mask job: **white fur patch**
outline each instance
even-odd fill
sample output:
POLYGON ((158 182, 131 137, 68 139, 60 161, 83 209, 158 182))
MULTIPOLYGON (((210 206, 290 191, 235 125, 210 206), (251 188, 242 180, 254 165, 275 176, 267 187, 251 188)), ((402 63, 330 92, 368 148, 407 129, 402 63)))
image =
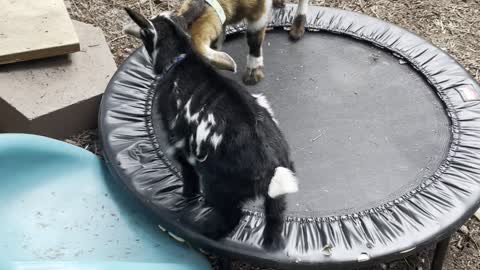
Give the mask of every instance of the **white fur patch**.
POLYGON ((256 21, 249 22, 247 27, 247 31, 250 32, 255 32, 259 31, 265 27, 267 25, 270 14, 271 9, 272 5, 272 0, 266 0, 265 3, 265 11, 262 16, 261 18, 256 21))
POLYGON ((172 157, 174 156, 177 149, 180 149, 184 147, 185 145, 185 139, 180 139, 182 140, 176 141, 174 145, 167 148, 165 152, 168 156, 172 157))
POLYGON ((216 150, 216 149, 221 142, 223 138, 223 136, 224 135, 215 133, 211 136, 210 141, 211 143, 215 150, 216 150))
POLYGON ((277 124, 278 124, 278 122, 275 118, 275 116, 272 108, 266 97, 262 94, 252 94, 252 95, 256 100, 258 105, 264 108, 265 108, 272 118, 273 121, 277 124))
POLYGON ((270 104, 267 99, 263 94, 252 94, 252 95, 256 100, 258 104, 259 105, 267 110, 269 114, 273 117, 274 115, 273 109, 272 109, 270 104))
POLYGON ((308 11, 308 5, 309 0, 300 0, 298 5, 296 15, 305 15, 308 11))
POLYGON ((173 120, 172 119, 169 125, 170 130, 174 129, 176 125, 176 121, 178 120, 178 113, 173 120))
POLYGON ((178 77, 173 83, 174 88, 173 89, 174 92, 177 93, 178 93, 178 79, 179 81, 178 77))
POLYGON ((185 113, 185 117, 188 123, 198 122, 196 121, 198 121, 199 113, 200 112, 194 113, 192 116, 191 111, 191 99, 192 101, 191 97, 186 104, 184 108, 186 112, 185 113))
POLYGON ((164 17, 170 19, 171 19, 172 12, 170 11, 163 11, 165 12, 161 12, 159 15, 159 16, 164 17))
POLYGON ((185 139, 180 139, 182 140, 177 141, 174 145, 175 148, 180 149, 184 147, 185 145, 185 139))
POLYGON ((298 191, 298 181, 293 172, 285 167, 277 167, 269 185, 268 191, 268 195, 272 198, 276 198, 277 197, 285 194, 294 193, 298 191))
MULTIPOLYGON (((179 79, 177 78, 173 83, 173 94, 178 96, 179 95, 178 82, 179 79)), ((177 98, 176 101, 176 105, 177 109, 179 109, 181 105, 181 99, 177 98)))
POLYGON ((190 135, 189 141, 189 145, 191 149, 192 147, 192 146, 194 139, 193 135, 191 137, 190 135))
POLYGON ((253 55, 248 55, 247 58, 247 68, 251 69, 260 68, 258 67, 263 67, 264 63, 263 58, 263 56, 257 57, 251 56, 253 55))
POLYGON ((211 127, 208 123, 208 121, 201 121, 197 128, 196 133, 196 147, 197 145, 196 152, 196 156, 198 156, 200 155, 200 151, 201 145, 206 140, 209 135, 211 131, 211 127))
POLYGON ((207 122, 211 124, 212 125, 216 125, 216 122, 213 114, 211 113, 209 113, 207 118, 207 122))
POLYGON ((155 66, 155 61, 156 61, 159 50, 157 43, 158 43, 158 38, 156 28, 155 28, 153 23, 149 20, 146 20, 149 22, 150 26, 150 31, 154 34, 153 43, 152 60, 152 61, 155 66))
POLYGON ((191 121, 194 122, 195 121, 196 122, 197 121, 199 116, 199 112, 196 113, 191 116, 191 121))
POLYGON ((175 128, 177 120, 178 120, 178 115, 176 115, 175 118, 170 121, 169 125, 169 129, 172 130, 175 128))
POLYGON ((196 164, 196 158, 193 156, 191 155, 187 157, 187 162, 193 166, 196 164))
POLYGON ((176 151, 175 147, 168 147, 165 152, 165 154, 171 158, 174 157, 176 151))

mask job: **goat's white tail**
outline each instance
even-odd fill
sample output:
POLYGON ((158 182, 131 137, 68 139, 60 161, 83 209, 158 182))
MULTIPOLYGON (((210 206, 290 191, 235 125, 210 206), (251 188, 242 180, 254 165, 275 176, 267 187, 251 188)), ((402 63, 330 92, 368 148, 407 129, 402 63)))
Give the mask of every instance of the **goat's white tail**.
POLYGON ((268 195, 272 198, 274 198, 285 194, 294 193, 298 191, 298 183, 297 179, 294 174, 290 169, 283 167, 277 167, 269 185, 268 190, 268 195))

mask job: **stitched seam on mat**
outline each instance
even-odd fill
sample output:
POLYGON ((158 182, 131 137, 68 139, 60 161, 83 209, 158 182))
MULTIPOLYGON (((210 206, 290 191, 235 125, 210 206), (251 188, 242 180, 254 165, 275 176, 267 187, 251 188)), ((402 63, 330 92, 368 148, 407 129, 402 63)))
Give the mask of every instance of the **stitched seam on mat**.
POLYGON ((154 79, 150 84, 147 94, 145 104, 145 125, 147 132, 147 134, 154 148, 154 151, 158 157, 170 171, 173 174, 180 178, 182 178, 180 173, 175 166, 173 166, 171 162, 166 158, 158 142, 158 140, 155 134, 153 126, 153 116, 151 112, 153 107, 153 99, 155 95, 155 91, 157 84, 158 80, 160 76, 156 75, 154 79))

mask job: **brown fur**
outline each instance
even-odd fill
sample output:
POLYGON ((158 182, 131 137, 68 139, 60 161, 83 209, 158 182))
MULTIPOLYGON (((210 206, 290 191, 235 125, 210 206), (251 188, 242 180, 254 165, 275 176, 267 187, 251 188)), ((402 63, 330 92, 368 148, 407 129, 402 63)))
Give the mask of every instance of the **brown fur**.
MULTIPOLYGON (((192 42, 194 49, 208 60, 215 66, 220 69, 224 69, 232 71, 236 71, 236 63, 228 54, 211 49, 213 42, 221 37, 224 28, 215 10, 207 4, 202 15, 199 16, 191 25, 190 30, 192 38, 192 42)), ((269 11, 271 7, 266 7, 267 0, 218 0, 223 9, 226 16, 225 24, 235 24, 245 19, 249 22, 254 22, 260 20, 265 13, 269 11)), ((261 47, 263 42, 265 29, 263 28, 253 33, 249 33, 253 41, 248 43, 255 43, 255 48, 250 48, 250 51, 261 51, 261 47)), ((252 76, 252 70, 247 70, 244 80, 250 84, 258 82, 263 76, 263 70, 254 71, 252 76)), ((201 0, 186 0, 179 10, 177 15, 184 16, 194 6, 196 1, 203 1, 201 0)), ((261 56, 257 53, 256 57, 261 56)), ((264 68, 260 66, 258 69, 264 68)))

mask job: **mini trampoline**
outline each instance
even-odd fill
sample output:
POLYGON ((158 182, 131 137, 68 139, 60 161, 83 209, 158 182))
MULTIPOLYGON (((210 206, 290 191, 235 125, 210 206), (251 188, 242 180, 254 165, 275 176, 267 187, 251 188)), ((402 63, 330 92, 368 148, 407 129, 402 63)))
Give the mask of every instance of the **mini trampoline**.
MULTIPOLYGON (((106 157, 112 170, 144 204, 160 217, 162 227, 196 247, 227 258, 237 258, 267 266, 291 269, 348 269, 389 261, 409 255, 428 245, 437 244, 433 269, 440 269, 450 235, 474 213, 480 203, 480 87, 460 65, 444 52, 413 34, 396 26, 364 15, 330 8, 312 7, 307 17, 307 33, 299 43, 291 43, 284 28, 290 25, 296 12, 294 5, 274 12, 264 46, 266 78, 259 85, 248 88, 253 93, 264 93, 272 104, 281 127, 290 143, 300 182, 300 191, 288 197, 288 208, 283 233, 287 244, 284 250, 270 252, 261 248, 264 220, 261 209, 255 201, 246 205, 243 219, 229 237, 220 241, 212 241, 197 233, 193 225, 181 221, 186 214, 193 220, 202 220, 206 211, 202 198, 183 199, 181 176, 175 162, 165 156, 166 139, 159 118, 150 60, 142 48, 133 53, 119 69, 108 86, 101 105, 100 126, 106 157)), ((244 24, 229 28, 225 48, 243 68, 247 47, 243 36, 244 24)))

